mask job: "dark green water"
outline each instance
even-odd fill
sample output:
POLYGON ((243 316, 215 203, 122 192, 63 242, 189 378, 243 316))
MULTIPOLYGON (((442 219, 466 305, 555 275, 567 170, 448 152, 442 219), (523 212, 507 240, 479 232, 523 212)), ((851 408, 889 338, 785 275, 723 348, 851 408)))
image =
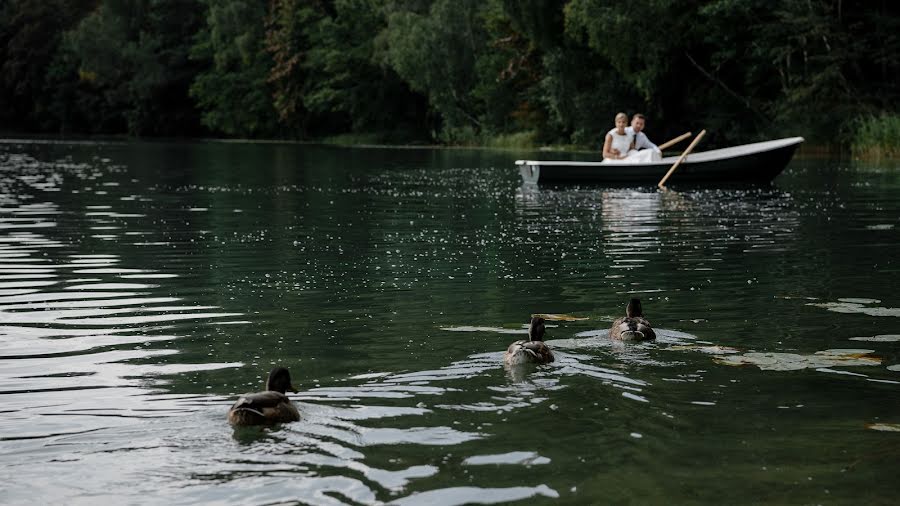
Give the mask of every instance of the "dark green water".
POLYGON ((57 143, 4 141, 0 145, 0 488, 3 503, 242 504, 452 504, 524 501, 530 504, 895 504, 900 448, 900 165, 796 159, 771 187, 678 188, 662 193, 651 188, 521 187, 513 161, 523 153, 419 149, 356 149, 274 144, 57 143), (294 395, 304 420, 270 429, 234 431, 224 416, 238 394, 259 389, 273 364, 289 366, 302 393, 294 395), (558 359, 548 366, 506 371, 501 354, 533 313, 565 314, 588 319, 550 322, 547 338, 558 359), (651 344, 612 344, 606 330, 631 296, 640 297, 660 339, 651 344))

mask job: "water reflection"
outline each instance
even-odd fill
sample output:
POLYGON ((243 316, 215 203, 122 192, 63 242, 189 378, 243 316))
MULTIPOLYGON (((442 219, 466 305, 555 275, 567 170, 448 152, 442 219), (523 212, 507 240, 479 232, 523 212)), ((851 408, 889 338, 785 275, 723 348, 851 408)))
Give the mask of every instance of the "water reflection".
MULTIPOLYGON (((66 469, 43 488, 47 498, 73 498, 70 488, 79 479, 67 462, 115 471, 120 478, 175 473, 188 489, 157 489, 153 492, 175 503, 207 502, 239 495, 243 501, 279 501, 292 495, 317 503, 341 503, 340 498, 366 504, 378 503, 380 495, 401 496, 411 481, 435 476, 440 470, 435 464, 369 465, 362 448, 404 445, 444 448, 490 437, 488 432, 433 424, 373 426, 395 419, 426 418, 436 409, 469 409, 467 405, 434 403, 431 408, 423 407, 426 400, 461 390, 431 383, 462 381, 500 368, 498 356, 475 356, 440 369, 390 373, 362 379, 363 384, 310 388, 299 397, 304 421, 270 429, 237 429, 229 437, 243 448, 237 451, 216 435, 225 430, 223 406, 230 400, 215 396, 165 394, 168 378, 243 366, 244 362, 184 362, 178 342, 189 340, 198 322, 240 323, 241 312, 223 311, 218 305, 184 301, 166 283, 182 273, 135 267, 117 253, 91 253, 84 240, 118 241, 147 235, 130 229, 148 215, 118 209, 113 205, 88 205, 85 210, 65 209, 53 203, 19 205, 19 200, 30 198, 17 187, 23 183, 32 190, 57 191, 66 186, 65 172, 97 185, 73 190, 107 196, 118 187, 102 180, 105 174, 89 164, 39 162, 27 157, 11 156, 4 160, 30 174, 4 179, 6 192, 0 227, 8 230, 0 240, 0 391, 7 414, 0 423, 5 454, 28 454, 30 459, 4 471, 27 475, 42 470, 66 469), (378 405, 379 400, 408 400, 412 406, 378 405), (289 485, 278 477, 287 473, 304 478, 289 485), (80 226, 95 232, 83 238, 74 233, 80 226), (65 225, 53 239, 40 230, 61 228, 65 225), (265 483, 277 484, 277 490, 267 493, 265 483), (212 442, 202 428, 212 428, 212 442), (182 476, 185 469, 193 470, 187 480, 182 476)), ((556 496, 545 484, 537 487, 442 489, 427 493, 441 504, 456 504, 470 500, 475 489, 500 501, 541 495, 556 496)), ((140 497, 142 486, 107 491, 107 498, 132 502, 140 497)), ((166 247, 172 242, 139 240, 130 244, 142 247, 166 247)), ((6 492, 11 497, 26 497, 27 489, 14 484, 6 492)), ((208 208, 192 207, 187 211, 198 214, 208 208)))
MULTIPOLYGON (((78 253, 83 245, 59 238, 67 234, 49 234, 74 217, 54 202, 34 202, 46 192, 61 190, 66 172, 91 181, 101 176, 94 167, 86 164, 41 162, 23 155, 8 155, 2 162, 15 171, 4 171, 0 229, 6 229, 0 240, 0 389, 7 412, 0 423, 0 440, 50 440, 65 434, 80 434, 109 429, 137 419, 180 414, 179 398, 153 398, 153 407, 148 407, 148 396, 167 382, 165 378, 181 374, 240 366, 239 362, 166 363, 167 359, 180 351, 172 343, 182 338, 175 323, 184 320, 208 320, 236 316, 240 313, 214 311, 217 307, 182 302, 179 297, 166 296, 166 288, 156 284, 119 282, 123 275, 156 274, 145 269, 118 267, 125 262, 116 254, 78 253)), ((96 213, 81 213, 89 222, 96 213)))
POLYGON ((868 186, 830 195, 806 185, 659 192, 648 188, 521 188, 506 153, 421 150, 342 150, 308 145, 116 144, 0 147, 0 456, 0 476, 7 501, 166 503, 452 504, 496 502, 716 502, 725 490, 756 498, 760 485, 792 483, 795 502, 861 502, 850 490, 892 492, 877 470, 896 467, 893 456, 848 474, 838 472, 864 448, 879 446, 895 425, 897 376, 892 288, 890 257, 897 245, 896 200, 868 186), (297 369, 301 422, 237 431, 225 422, 228 407, 243 391, 255 391, 275 363, 297 369), (526 332, 522 322, 534 312, 556 317, 547 339, 558 360, 547 365, 505 369, 501 351, 526 332), (610 341, 607 328, 635 292, 639 293, 659 335, 653 344, 610 341), (841 355, 861 342, 875 351, 855 358, 841 355), (786 359, 806 370, 758 366, 786 359), (829 482, 829 497, 816 487, 829 482))

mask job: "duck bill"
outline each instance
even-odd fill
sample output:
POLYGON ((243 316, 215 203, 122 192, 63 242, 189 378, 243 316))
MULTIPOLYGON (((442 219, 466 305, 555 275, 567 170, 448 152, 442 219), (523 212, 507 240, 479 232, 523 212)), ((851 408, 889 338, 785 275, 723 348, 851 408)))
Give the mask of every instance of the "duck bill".
POLYGON ((287 389, 293 393, 299 393, 299 391, 296 387, 291 384, 290 386, 289 384, 289 389, 287 389))

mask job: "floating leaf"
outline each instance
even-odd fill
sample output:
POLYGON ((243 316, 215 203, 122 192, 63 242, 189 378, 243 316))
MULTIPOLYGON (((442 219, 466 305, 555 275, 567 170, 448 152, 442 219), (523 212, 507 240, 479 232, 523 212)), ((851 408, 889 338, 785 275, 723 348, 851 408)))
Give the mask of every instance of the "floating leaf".
POLYGON ((441 330, 455 332, 492 332, 506 334, 527 334, 527 329, 514 329, 497 327, 479 326, 452 326, 450 327, 441 327, 441 330))
POLYGON ((891 432, 900 432, 900 424, 892 423, 873 423, 865 425, 867 429, 882 431, 891 432))
POLYGON ((881 359, 876 357, 868 357, 868 355, 874 352, 874 350, 862 349, 827 349, 829 350, 818 351, 814 354, 818 356, 830 357, 838 360, 842 360, 848 358, 854 359, 855 358, 863 358, 875 360, 877 364, 881 364, 881 359))
POLYGON ((881 364, 881 358, 868 355, 874 350, 846 349, 829 349, 809 355, 771 352, 766 353, 756 352, 751 352, 740 355, 719 356, 714 358, 717 362, 726 365, 738 366, 745 365, 754 365, 763 370, 777 370, 781 371, 823 368, 842 366, 869 366, 881 364))
POLYGON ((900 317, 900 308, 870 307, 865 306, 864 304, 875 303, 881 302, 875 299, 853 299, 846 298, 838 300, 840 302, 814 303, 810 303, 806 305, 820 307, 833 312, 853 314, 855 313, 864 314, 872 316, 889 316, 900 317))
POLYGON ((900 335, 896 334, 892 335, 880 335, 870 336, 852 337, 848 339, 858 341, 877 342, 893 342, 900 341, 900 335))
POLYGON ((674 350, 678 351, 685 350, 697 351, 704 353, 715 355, 724 355, 740 353, 740 350, 730 347, 718 345, 699 345, 690 344, 686 345, 675 345, 666 349, 670 350, 674 350))
POLYGON ((578 317, 570 315, 564 314, 532 314, 532 317, 540 317, 546 320, 557 321, 579 321, 588 320, 591 318, 585 317, 578 317))
POLYGON ((502 464, 523 465, 529 466, 547 464, 551 462, 551 459, 541 456, 535 452, 525 451, 517 451, 504 454, 488 455, 480 455, 468 457, 463 461, 463 465, 498 465, 502 464))

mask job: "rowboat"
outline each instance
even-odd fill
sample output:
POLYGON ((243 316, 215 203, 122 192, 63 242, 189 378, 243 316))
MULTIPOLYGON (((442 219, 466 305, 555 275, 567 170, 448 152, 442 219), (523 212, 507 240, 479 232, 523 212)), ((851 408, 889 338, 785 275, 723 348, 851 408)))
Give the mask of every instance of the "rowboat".
MULTIPOLYGON (((781 173, 791 159, 797 147, 805 140, 801 137, 791 137, 688 154, 670 180, 670 184, 685 182, 769 182, 781 173)), ((598 183, 631 184, 658 183, 680 156, 669 156, 658 161, 643 163, 611 162, 516 160, 524 183, 566 182, 575 183, 587 182, 598 183)))

